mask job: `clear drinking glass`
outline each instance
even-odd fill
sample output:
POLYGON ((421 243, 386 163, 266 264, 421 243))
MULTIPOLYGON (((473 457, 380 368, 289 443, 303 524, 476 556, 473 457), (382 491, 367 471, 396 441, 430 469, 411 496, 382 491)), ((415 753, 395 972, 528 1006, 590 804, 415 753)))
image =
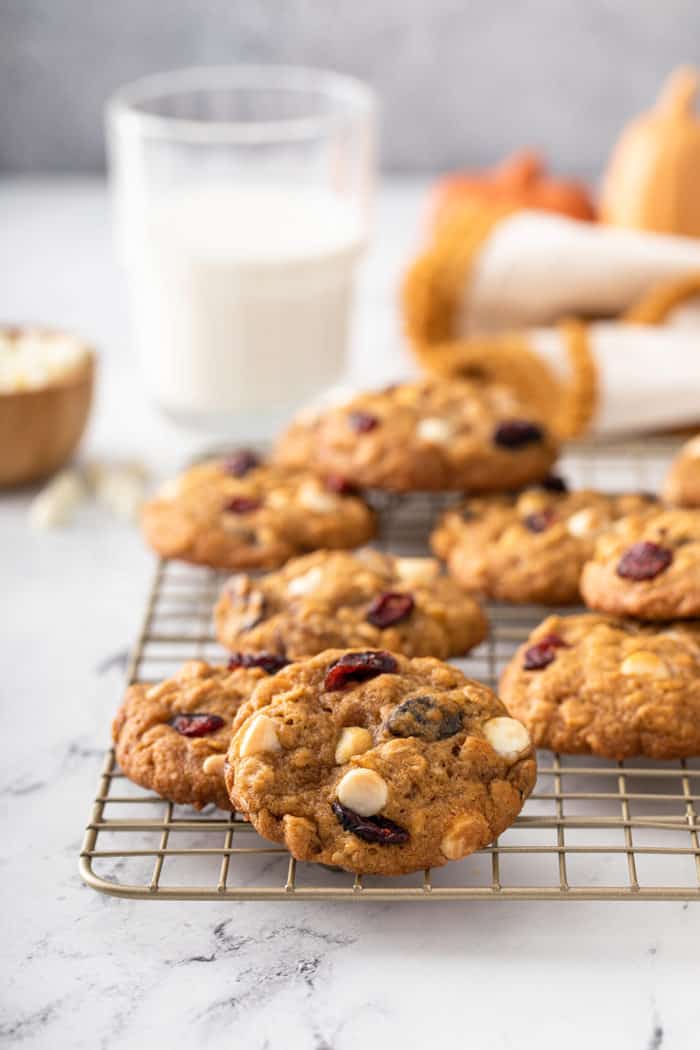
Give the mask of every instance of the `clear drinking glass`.
POLYGON ((372 92, 359 81, 331 73, 297 67, 196 68, 149 77, 121 89, 107 104, 107 134, 118 252, 126 270, 134 334, 150 394, 176 420, 237 436, 264 437, 298 406, 340 378, 344 367, 355 269, 367 237, 374 162, 374 102, 372 92))

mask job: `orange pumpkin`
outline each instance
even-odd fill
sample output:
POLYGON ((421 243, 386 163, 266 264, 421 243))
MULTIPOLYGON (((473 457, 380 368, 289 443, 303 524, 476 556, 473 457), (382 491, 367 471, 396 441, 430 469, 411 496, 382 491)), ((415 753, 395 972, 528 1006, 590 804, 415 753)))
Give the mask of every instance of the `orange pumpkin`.
POLYGON ((696 70, 684 67, 678 69, 669 77, 654 108, 633 121, 622 134, 614 150, 604 179, 601 200, 601 219, 614 225, 658 232, 700 237, 700 120, 694 110, 700 79, 696 70))
POLYGON ((524 150, 513 154, 497 167, 474 173, 467 172, 450 174, 441 179, 436 186, 432 222, 436 231, 450 221, 451 215, 466 201, 512 205, 532 209, 552 211, 582 220, 591 220, 595 218, 594 206, 587 190, 582 184, 572 180, 556 179, 547 174, 542 158, 537 152, 524 150))

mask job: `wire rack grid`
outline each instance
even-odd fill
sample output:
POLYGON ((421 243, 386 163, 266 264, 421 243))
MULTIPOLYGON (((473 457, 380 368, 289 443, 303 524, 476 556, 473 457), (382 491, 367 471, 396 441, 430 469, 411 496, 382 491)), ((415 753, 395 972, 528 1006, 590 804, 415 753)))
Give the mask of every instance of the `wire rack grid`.
MULTIPOLYGON (((112 751, 107 752, 80 855, 81 878, 95 890, 122 897, 158 900, 434 900, 571 899, 659 900, 700 899, 700 847, 699 843, 700 761, 656 762, 639 759, 623 763, 540 752, 537 787, 513 826, 492 845, 470 857, 438 869, 398 877, 354 876, 295 861, 283 848, 261 839, 245 819, 210 807, 200 812, 168 802, 130 783, 119 770, 112 751)), ((225 657, 212 632, 211 611, 225 574, 175 563, 159 562, 129 670, 129 681, 156 681, 173 673, 184 660, 196 657, 220 663, 225 657)), ((656 490, 677 442, 669 441, 572 446, 562 466, 570 483, 614 490, 656 490)), ((490 605, 490 638, 457 665, 471 676, 496 687, 503 666, 532 629, 551 609, 533 606, 490 605)), ((401 553, 425 553, 427 533, 445 499, 424 495, 380 500, 380 546, 401 553)))

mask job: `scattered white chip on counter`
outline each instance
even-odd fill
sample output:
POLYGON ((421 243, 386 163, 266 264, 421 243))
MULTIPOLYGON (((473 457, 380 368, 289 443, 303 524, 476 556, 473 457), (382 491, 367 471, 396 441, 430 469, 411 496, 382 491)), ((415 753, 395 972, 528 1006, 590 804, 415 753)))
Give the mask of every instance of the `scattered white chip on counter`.
POLYGON ((54 477, 39 493, 31 503, 29 511, 29 520, 32 527, 38 529, 49 529, 69 522, 80 504, 84 502, 87 496, 87 491, 84 481, 76 470, 66 470, 54 477))
POLYGON ((98 462, 90 465, 88 475, 98 502, 118 516, 131 521, 136 521, 145 498, 147 471, 141 463, 129 463, 112 466, 98 462))
POLYGON ((55 476, 35 498, 30 506, 29 515, 31 526, 40 529, 48 529, 69 523, 79 505, 92 496, 115 516, 131 521, 136 520, 145 498, 148 472, 144 465, 138 462, 130 462, 112 465, 98 461, 88 464, 83 470, 69 469, 55 476))

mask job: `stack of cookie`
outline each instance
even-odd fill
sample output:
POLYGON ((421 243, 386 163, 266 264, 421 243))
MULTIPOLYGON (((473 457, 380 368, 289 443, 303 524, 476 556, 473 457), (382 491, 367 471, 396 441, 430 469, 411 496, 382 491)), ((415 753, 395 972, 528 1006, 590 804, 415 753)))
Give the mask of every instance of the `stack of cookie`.
MULTIPOLYGON (((549 473, 559 451, 547 428, 511 390, 488 382, 432 379, 391 387, 294 422, 266 463, 249 450, 200 464, 169 484, 144 508, 145 537, 160 555, 236 571, 224 586, 214 611, 217 638, 231 652, 225 667, 192 660, 174 677, 155 686, 133 685, 113 725, 117 756, 126 776, 176 802, 238 809, 265 838, 284 843, 297 859, 324 862, 353 872, 400 873, 443 864, 485 846, 512 823, 535 784, 534 744, 559 747, 568 741, 560 725, 586 722, 575 707, 585 669, 579 661, 634 655, 621 641, 600 642, 595 623, 627 639, 633 628, 596 617, 553 618, 543 625, 503 679, 508 708, 492 691, 443 661, 465 654, 487 635, 488 623, 477 597, 559 603, 578 601, 581 571, 590 595, 613 590, 601 577, 603 534, 630 545, 673 546, 672 584, 664 591, 679 616, 692 615, 700 587, 685 584, 684 567, 700 543, 681 549, 680 512, 662 511, 650 497, 567 493, 562 481, 549 473), (361 547, 376 535, 377 519, 360 488, 399 492, 451 490, 475 496, 447 512, 432 533, 433 550, 447 562, 448 575, 434 558, 406 558, 361 547), (649 539, 654 521, 666 544, 649 539), (574 694, 562 700, 556 691, 562 691, 576 682, 574 694), (536 690, 546 680, 548 708, 536 690)), ((696 678, 700 667, 690 628, 678 628, 644 647, 672 668, 676 692, 682 694, 694 659, 696 678)), ((685 755, 698 747, 691 724, 700 725, 700 696, 694 713, 668 700, 673 717, 645 753, 661 754, 671 738, 685 755)), ((615 713, 603 711, 600 682, 585 692, 594 730, 578 729, 587 750, 615 713)), ((638 676, 623 722, 644 703, 638 676)), ((646 742, 648 731, 637 725, 614 737, 646 742)))

